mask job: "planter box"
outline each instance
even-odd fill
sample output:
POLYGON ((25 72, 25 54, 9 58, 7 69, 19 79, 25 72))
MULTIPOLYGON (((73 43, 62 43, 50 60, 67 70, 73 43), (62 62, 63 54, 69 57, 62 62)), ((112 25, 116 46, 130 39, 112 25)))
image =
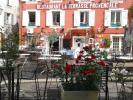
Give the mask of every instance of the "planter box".
POLYGON ((64 91, 62 88, 61 90, 61 100, 98 100, 98 91, 64 91))

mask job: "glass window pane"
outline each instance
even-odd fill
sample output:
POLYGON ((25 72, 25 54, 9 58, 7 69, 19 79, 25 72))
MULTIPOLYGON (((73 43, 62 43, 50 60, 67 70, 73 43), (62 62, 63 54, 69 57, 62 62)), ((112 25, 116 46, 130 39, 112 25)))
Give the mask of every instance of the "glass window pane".
POLYGON ((120 12, 116 12, 116 23, 119 24, 120 24, 120 12))
POLYGON ((35 12, 29 12, 29 26, 35 26, 35 12))
POLYGON ((89 24, 88 23, 89 17, 89 13, 85 11, 86 12, 80 12, 80 26, 88 26, 89 24))
POLYGON ((115 12, 111 12, 111 23, 115 23, 115 12))
POLYGON ((60 25, 60 12, 53 12, 53 24, 56 25, 60 25))

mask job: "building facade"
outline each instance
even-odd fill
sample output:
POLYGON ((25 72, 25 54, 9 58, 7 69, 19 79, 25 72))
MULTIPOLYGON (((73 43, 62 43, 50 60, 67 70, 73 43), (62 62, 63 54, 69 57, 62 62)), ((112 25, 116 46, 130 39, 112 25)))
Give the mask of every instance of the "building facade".
POLYGON ((18 23, 18 16, 19 12, 18 14, 19 8, 18 9, 19 5, 19 1, 17 0, 0 0, 0 31, 2 34, 1 33, 0 36, 0 47, 1 45, 1 38, 2 36, 1 35, 4 34, 2 35, 6 36, 11 33, 12 27, 12 25, 16 25, 14 24, 18 23))
POLYGON ((108 38, 112 42, 109 48, 114 51, 117 52, 122 52, 123 44, 123 40, 126 28, 126 27, 130 26, 130 14, 128 10, 131 5, 132 5, 133 1, 131 0, 21 0, 20 3, 20 16, 19 25, 20 45, 26 46, 30 44, 33 38, 40 36, 43 34, 47 35, 52 34, 53 34, 53 31, 59 35, 59 43, 60 49, 63 48, 63 43, 62 39, 64 40, 66 45, 70 46, 71 50, 77 48, 77 44, 80 42, 82 46, 89 44, 96 44, 101 48, 105 38, 108 38))
POLYGON ((1 0, 0 1, 0 6, 1 10, 0 19, 0 26, 3 27, 4 27, 5 32, 8 28, 10 30, 12 25, 15 25, 18 21, 18 16, 19 12, 18 14, 19 8, 19 1, 17 0, 3 0, 5 1, 1 0))

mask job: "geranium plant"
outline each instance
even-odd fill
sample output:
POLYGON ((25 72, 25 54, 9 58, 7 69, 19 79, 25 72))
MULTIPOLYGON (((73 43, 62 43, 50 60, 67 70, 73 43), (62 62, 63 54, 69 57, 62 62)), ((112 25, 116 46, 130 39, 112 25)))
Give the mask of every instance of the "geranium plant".
POLYGON ((99 53, 90 45, 88 46, 83 47, 83 50, 80 51, 78 56, 75 60, 76 63, 72 65, 73 64, 67 64, 69 63, 63 64, 57 64, 53 66, 54 68, 54 76, 58 76, 61 80, 61 82, 63 86, 64 90, 69 91, 78 91, 95 90, 99 90, 99 88, 101 80, 101 76, 103 72, 106 65, 105 66, 105 61, 101 60, 100 58, 103 56, 102 53, 99 53))

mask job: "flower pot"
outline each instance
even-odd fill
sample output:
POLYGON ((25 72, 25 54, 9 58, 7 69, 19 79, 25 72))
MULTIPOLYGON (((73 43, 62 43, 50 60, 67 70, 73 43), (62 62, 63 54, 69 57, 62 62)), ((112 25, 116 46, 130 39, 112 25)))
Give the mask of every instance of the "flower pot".
POLYGON ((98 100, 98 91, 64 91, 62 87, 61 89, 61 100, 98 100))

